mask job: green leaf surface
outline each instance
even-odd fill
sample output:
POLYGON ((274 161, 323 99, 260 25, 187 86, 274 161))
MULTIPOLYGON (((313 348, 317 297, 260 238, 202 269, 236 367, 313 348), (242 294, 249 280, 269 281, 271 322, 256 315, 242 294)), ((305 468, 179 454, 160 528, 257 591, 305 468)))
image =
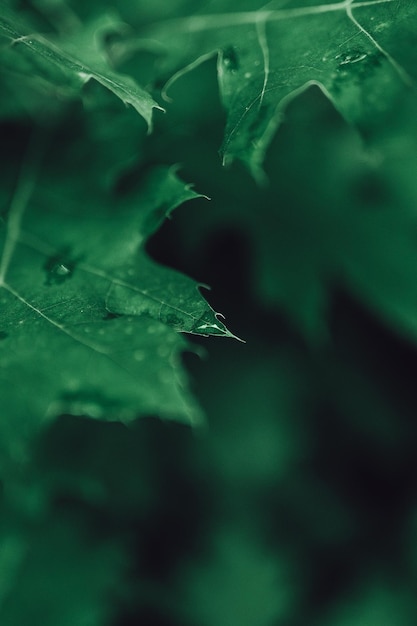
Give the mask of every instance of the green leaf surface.
POLYGON ((291 573, 285 558, 281 559, 261 545, 241 529, 220 528, 214 538, 210 558, 201 563, 191 563, 183 574, 183 582, 178 594, 183 600, 183 621, 211 626, 268 626, 275 622, 285 622, 295 600, 291 582, 291 573))
POLYGON ((354 588, 330 613, 329 617, 323 620, 323 626, 366 626, 376 624, 383 626, 394 626, 398 624, 412 624, 415 618, 415 605, 412 593, 408 590, 406 585, 399 585, 389 579, 388 583, 383 577, 376 575, 370 580, 360 578, 359 590, 354 588))
POLYGON ((126 105, 131 105, 144 119, 150 129, 153 108, 161 108, 151 97, 148 92, 141 88, 131 77, 119 74, 110 66, 105 49, 104 41, 105 35, 120 28, 120 22, 113 16, 103 14, 91 22, 82 25, 77 22, 78 28, 62 35, 53 34, 42 34, 23 21, 17 13, 2 6, 0 13, 0 55, 7 86, 12 90, 20 92, 20 98, 26 97, 31 98, 31 91, 42 94, 45 100, 53 94, 61 99, 73 97, 81 93, 82 89, 87 82, 94 80, 114 94, 126 105), (27 84, 28 90, 22 93, 22 81, 27 84))
POLYGON ((365 149, 357 133, 334 112, 318 90, 312 90, 289 107, 287 122, 278 134, 267 170, 270 179, 274 181, 270 194, 266 195, 253 225, 257 264, 257 282, 255 286, 264 301, 282 306, 293 323, 299 326, 311 340, 328 338, 329 306, 333 289, 345 289, 358 298, 397 331, 415 339, 417 335, 417 294, 415 276, 417 261, 417 248, 415 240, 416 216, 415 169, 416 165, 415 102, 402 103, 400 121, 395 128, 388 127, 372 150, 365 149))
POLYGON ((87 178, 76 182, 59 159, 54 166, 54 154, 42 166, 39 161, 42 150, 34 142, 23 161, 13 194, 3 208, 5 218, 0 231, 0 350, 2 413, 8 417, 1 425, 1 443, 18 457, 22 440, 59 413, 87 414, 93 417, 129 421, 140 415, 154 414, 196 423, 202 416, 186 388, 185 376, 180 363, 180 354, 188 344, 177 331, 207 335, 231 335, 198 292, 194 281, 174 271, 157 265, 144 252, 144 243, 174 207, 198 195, 179 180, 173 169, 160 167, 148 175, 138 191, 114 196, 99 192, 87 178))
POLYGON ((417 68, 414 35, 417 24, 417 6, 413 2, 386 0, 327 2, 315 3, 311 0, 276 0, 255 11, 253 2, 236 5, 229 0, 213 0, 196 12, 192 2, 188 15, 165 21, 161 14, 161 21, 139 32, 139 37, 155 40, 165 50, 156 66, 157 80, 170 78, 165 89, 184 73, 209 57, 218 53, 218 76, 222 100, 227 110, 227 125, 222 151, 225 164, 237 158, 246 163, 254 174, 260 176, 264 155, 282 119, 287 103, 313 83, 318 85, 347 120, 369 136, 383 128, 392 114, 395 103, 416 86, 417 68))
POLYGON ((109 598, 114 594, 126 564, 121 541, 96 539, 91 536, 91 531, 82 519, 71 517, 66 518, 59 514, 51 515, 35 523, 9 514, 7 510, 3 510, 0 540, 0 621, 5 626, 17 626, 27 623, 30 606, 30 623, 34 626, 101 626, 109 621, 113 611, 109 598))

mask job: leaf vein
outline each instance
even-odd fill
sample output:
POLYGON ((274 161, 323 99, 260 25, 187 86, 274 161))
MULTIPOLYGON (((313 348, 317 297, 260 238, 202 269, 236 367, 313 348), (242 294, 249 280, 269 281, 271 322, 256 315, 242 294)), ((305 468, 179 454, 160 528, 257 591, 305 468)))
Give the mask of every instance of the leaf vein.
MULTIPOLYGON (((190 312, 184 310, 179 307, 165 301, 160 298, 154 296, 145 290, 122 279, 116 278, 105 271, 86 263, 80 262, 77 267, 81 270, 87 273, 104 279, 110 283, 108 296, 114 284, 115 285, 129 289, 144 296, 144 297, 181 314, 195 321, 199 320, 199 315, 195 316, 190 312)), ((50 255, 56 253, 55 248, 28 233, 22 230, 17 241, 22 244, 44 255, 50 255)))
MULTIPOLYGON (((275 10, 262 10, 230 13, 218 14, 202 14, 178 19, 166 20, 164 24, 168 27, 177 30, 179 29, 187 33, 198 32, 202 32, 219 28, 233 27, 249 25, 255 25, 259 22, 266 21, 278 21, 306 17, 310 15, 318 15, 331 12, 344 11, 354 0, 344 0, 336 3, 300 8, 275 10)), ((378 4, 392 3, 396 0, 375 0, 373 1, 366 0, 358 3, 355 7, 365 7, 378 4)))
POLYGON ((4 284, 7 272, 18 241, 21 228, 21 223, 33 191, 35 185, 42 152, 40 145, 39 137, 33 135, 30 139, 17 181, 15 190, 10 204, 6 230, 6 234, 0 264, 0 286, 4 284))
POLYGON ((261 108, 266 90, 269 78, 270 70, 270 55, 266 32, 266 25, 267 17, 264 17, 256 22, 256 31, 259 44, 261 49, 263 60, 264 74, 264 78, 262 87, 259 99, 259 108, 261 108))
POLYGON ((38 315, 47 322, 60 331, 68 336, 75 341, 94 351, 104 355, 110 355, 109 351, 98 344, 86 341, 85 340, 70 332, 67 327, 48 316, 41 310, 27 300, 17 291, 7 283, 3 283, 2 287, 16 298, 23 304, 38 315))
MULTIPOLYGON (((359 3, 353 7, 351 4, 346 6, 346 11, 347 15, 352 22, 371 42, 374 46, 388 61, 397 73, 404 84, 408 87, 416 88, 415 82, 402 66, 384 49, 372 35, 371 33, 367 31, 353 15, 352 8, 356 9, 356 8, 376 3, 359 3)), ((378 0, 379 2, 383 0, 378 0)))

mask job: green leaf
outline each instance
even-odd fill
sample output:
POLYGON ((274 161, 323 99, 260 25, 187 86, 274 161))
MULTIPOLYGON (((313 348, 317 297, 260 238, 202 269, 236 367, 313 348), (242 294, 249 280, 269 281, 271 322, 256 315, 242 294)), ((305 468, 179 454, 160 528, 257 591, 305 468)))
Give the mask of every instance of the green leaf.
POLYGON ((212 626, 237 626, 241 624, 250 624, 254 626, 266 626, 273 623, 285 622, 293 611, 296 600, 294 589, 291 583, 292 575, 288 561, 283 555, 271 554, 270 545, 267 551, 258 538, 254 539, 252 535, 241 528, 224 526, 218 529, 213 538, 209 557, 203 558, 201 562, 193 562, 185 567, 177 595, 182 599, 179 623, 187 622, 212 626))
POLYGON ((378 573, 369 578, 369 574, 349 591, 349 599, 342 597, 341 601, 333 607, 323 621, 324 626, 367 626, 371 624, 378 624, 382 626, 393 626, 397 624, 407 624, 413 622, 415 607, 413 593, 409 591, 407 582, 400 585, 392 582, 389 577, 378 573))
POLYGON ((11 515, 9 511, 2 509, 2 519, 0 541, 0 621, 6 626, 17 626, 28 621, 35 626, 70 626, 74 624, 93 626, 100 626, 108 621, 114 610, 109 599, 114 596, 126 566, 126 560, 121 541, 117 538, 105 539, 92 537, 90 527, 78 516, 63 516, 59 511, 36 522, 29 522, 21 516, 11 515))
POLYGON ((37 92, 43 95, 43 101, 52 94, 57 95, 62 99, 80 94, 83 87, 89 80, 94 80, 114 94, 126 105, 131 105, 143 118, 150 129, 153 108, 161 108, 151 97, 148 92, 141 88, 131 77, 119 74, 111 68, 105 51, 104 40, 105 35, 120 28, 120 23, 115 17, 105 14, 100 16, 90 23, 83 24, 69 34, 61 35, 44 35, 32 30, 31 26, 23 22, 17 13, 3 7, 0 13, 0 32, 1 40, 0 57, 7 71, 3 70, 6 80, 6 84, 11 91, 22 90, 21 81, 27 84, 28 89, 20 98, 25 95, 31 99, 31 91, 37 92))
POLYGON ((127 422, 138 416, 153 414, 194 423, 201 419, 200 411, 186 389, 185 375, 180 364, 180 354, 188 345, 178 331, 198 334, 231 336, 198 292, 194 281, 172 270, 159 266, 149 259, 143 247, 147 239, 174 208, 198 195, 179 180, 173 169, 162 167, 151 172, 138 190, 115 195, 98 191, 87 177, 75 182, 65 160, 55 162, 53 151, 42 167, 39 162, 42 150, 35 141, 26 155, 10 202, 4 208, 4 222, 0 231, 0 389, 3 416, 0 440, 12 455, 19 457, 23 440, 56 415, 66 412, 127 422))
POLYGON ((314 340, 328 338, 328 319, 331 294, 334 288, 347 290, 398 331, 415 339, 417 335, 417 293, 415 275, 417 248, 415 240, 417 191, 415 185, 416 150, 415 133, 415 100, 403 104, 396 128, 388 127, 372 150, 365 149, 356 132, 335 113, 318 90, 312 90, 289 107, 287 120, 277 137, 267 169, 274 186, 264 196, 252 228, 256 248, 257 280, 255 288, 266 303, 282 306, 294 324, 300 327, 308 338, 314 340))
POLYGON ((255 175, 260 176, 265 153, 283 117, 286 104, 312 84, 318 85, 348 122, 355 124, 368 136, 378 132, 392 115, 393 108, 415 84, 417 69, 414 34, 417 23, 417 8, 415 3, 386 0, 323 2, 316 4, 311 0, 275 0, 259 10, 254 9, 254 2, 237 5, 231 1, 219 0, 205 4, 203 10, 196 13, 192 2, 188 15, 165 21, 161 14, 161 20, 139 32, 140 37, 156 41, 167 52, 160 55, 155 74, 158 79, 171 77, 165 89, 184 73, 209 57, 218 54, 218 77, 222 99, 227 111, 227 126, 222 150, 224 163, 228 163, 237 158, 245 162, 255 175))

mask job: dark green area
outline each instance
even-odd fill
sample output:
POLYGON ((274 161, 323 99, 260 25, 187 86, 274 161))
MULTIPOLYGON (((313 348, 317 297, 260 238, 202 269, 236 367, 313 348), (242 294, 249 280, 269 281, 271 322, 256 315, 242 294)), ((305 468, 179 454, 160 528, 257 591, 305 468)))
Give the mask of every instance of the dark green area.
MULTIPOLYGON (((269 49, 273 87, 264 106, 246 120, 229 168, 223 167, 219 153, 239 108, 262 84, 262 74, 244 78, 260 54, 259 39, 252 40, 250 28, 220 27, 236 9, 227 0, 193 3, 193 12, 217 16, 219 27, 212 35, 182 38, 180 29, 170 31, 163 18, 190 24, 190 2, 119 3, 120 19, 109 2, 9 1, 0 22, 1 89, 1 205, 0 308, 0 625, 12 626, 414 626, 417 622, 417 403, 415 382, 417 373, 417 164, 415 87, 398 80, 398 67, 411 78, 414 72, 412 38, 416 23, 414 4, 406 1, 359 5, 353 13, 398 66, 370 41, 341 11, 288 18, 285 39, 275 37, 269 49), (285 102, 275 130, 263 144, 263 172, 252 139, 260 136, 287 89, 311 79, 309 68, 300 68, 301 43, 309 51, 308 62, 331 49, 335 66, 325 69, 328 92, 314 84, 285 102), (130 88, 143 106, 162 101, 160 89, 171 76, 202 53, 205 58, 171 84, 165 114, 155 111, 152 135, 134 108, 123 108, 118 87, 130 88), (97 80, 81 85, 74 78, 71 57, 119 81, 116 91, 97 80), (3 34, 29 24, 44 36, 20 52, 3 34), (210 307, 225 314, 228 324, 246 343, 199 335, 228 334, 210 307), (20 221, 16 220, 16 197, 24 198, 28 179, 33 189, 20 221), (52 334, 35 306, 71 334, 52 334), (114 356, 110 366, 88 348, 91 342, 114 356), (205 414, 205 427, 193 428, 186 423, 205 414), (51 63, 45 58, 52 42, 60 48, 51 63), (210 305, 197 293, 195 280, 212 288, 203 292, 210 305), (21 167, 30 144, 29 179, 21 167), (91 33, 101 32, 91 53, 91 33), (173 35, 161 45, 157 33, 173 35)), ((269 3, 269 11, 313 8, 313 0, 269 3)), ((260 36, 281 32, 281 21, 261 21, 260 36)), ((239 12, 263 8, 247 0, 239 12)))

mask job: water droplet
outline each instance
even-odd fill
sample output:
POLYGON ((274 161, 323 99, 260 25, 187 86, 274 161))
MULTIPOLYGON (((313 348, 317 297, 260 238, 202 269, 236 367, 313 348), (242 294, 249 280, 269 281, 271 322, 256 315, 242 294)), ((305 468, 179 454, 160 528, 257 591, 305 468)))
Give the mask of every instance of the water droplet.
POLYGON ((76 264, 76 260, 71 260, 68 249, 66 249, 47 259, 43 267, 47 274, 46 281, 46 285, 54 285, 63 283, 72 276, 76 264))
POLYGON ((72 269, 66 265, 62 263, 58 263, 49 270, 49 274, 48 279, 49 283, 53 282, 58 283, 64 282, 65 279, 70 277, 71 273, 72 273, 72 269))
POLYGON ((136 350, 133 355, 135 360, 139 362, 144 360, 145 356, 145 352, 141 350, 136 350))
POLYGON ((252 75, 251 72, 246 72, 244 75, 245 78, 247 79, 251 78, 252 75))
POLYGON ((351 64, 359 62, 363 60, 367 57, 367 54, 363 52, 355 50, 344 54, 337 55, 336 58, 339 62, 339 66, 351 64))
POLYGON ((167 346, 161 346, 157 349, 157 353, 159 357, 163 358, 167 358, 169 355, 170 350, 169 349, 167 346))
POLYGON ((69 378, 66 382, 66 386, 69 391, 77 391, 80 387, 80 382, 78 379, 74 378, 70 379, 69 378))
POLYGON ((232 46, 223 51, 222 60, 223 65, 226 70, 231 72, 235 71, 239 69, 239 63, 236 51, 232 46))
POLYGON ((174 328, 179 328, 181 327, 183 323, 180 317, 174 314, 170 313, 164 317, 163 321, 170 326, 174 328))

